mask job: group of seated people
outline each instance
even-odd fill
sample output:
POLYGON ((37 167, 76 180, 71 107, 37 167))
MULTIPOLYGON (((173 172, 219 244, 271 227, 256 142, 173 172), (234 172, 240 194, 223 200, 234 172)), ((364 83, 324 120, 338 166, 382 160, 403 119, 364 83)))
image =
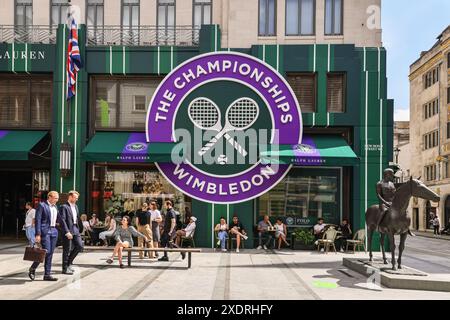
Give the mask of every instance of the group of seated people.
POLYGON ((314 235, 316 240, 322 239, 326 231, 331 227, 335 228, 336 230, 340 232, 339 236, 335 240, 335 246, 337 251, 341 251, 345 246, 347 240, 352 238, 352 231, 350 227, 348 219, 344 218, 341 223, 341 224, 337 226, 333 224, 325 224, 323 218, 319 218, 316 225, 314 225, 313 230, 314 235))
MULTIPOLYGON (((258 241, 258 245, 257 249, 267 249, 274 237, 278 242, 278 249, 281 248, 282 243, 284 243, 288 246, 290 246, 286 239, 287 235, 287 229, 281 218, 277 219, 274 225, 270 222, 269 216, 265 215, 261 221, 257 224, 258 241), (263 243, 264 237, 267 240, 263 243)), ((238 217, 235 214, 230 225, 227 224, 225 218, 221 217, 219 222, 214 229, 217 234, 218 241, 216 245, 220 246, 222 251, 227 251, 227 241, 230 237, 236 240, 236 252, 239 252, 240 245, 242 240, 247 240, 248 238, 247 233, 242 223, 240 222, 238 217)))

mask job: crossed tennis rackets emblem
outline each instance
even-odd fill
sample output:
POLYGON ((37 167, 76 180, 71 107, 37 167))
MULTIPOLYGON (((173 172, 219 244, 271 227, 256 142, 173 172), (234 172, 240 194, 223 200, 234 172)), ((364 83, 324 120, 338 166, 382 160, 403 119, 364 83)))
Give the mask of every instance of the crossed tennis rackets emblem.
POLYGON ((222 137, 238 151, 244 158, 249 153, 236 141, 229 134, 230 131, 243 131, 249 129, 255 122, 259 115, 259 105, 252 99, 247 97, 238 99, 229 105, 225 114, 225 125, 222 127, 221 116, 221 112, 219 108, 214 102, 204 97, 200 97, 193 100, 188 107, 188 114, 190 119, 196 127, 202 130, 209 130, 219 132, 197 152, 201 157, 212 149, 222 137))

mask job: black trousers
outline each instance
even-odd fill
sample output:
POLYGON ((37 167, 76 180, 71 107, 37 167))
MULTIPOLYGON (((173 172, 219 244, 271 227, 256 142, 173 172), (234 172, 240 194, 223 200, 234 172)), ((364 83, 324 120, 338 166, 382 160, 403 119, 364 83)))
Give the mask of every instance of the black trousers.
POLYGON ((434 234, 436 235, 440 235, 440 230, 439 232, 440 226, 438 225, 436 226, 434 226, 434 234))
POLYGON ((68 266, 72 265, 74 260, 78 254, 79 252, 83 251, 83 245, 81 237, 78 231, 77 233, 73 234, 73 239, 69 240, 65 235, 62 235, 63 248, 62 265, 63 270, 67 269, 68 266))

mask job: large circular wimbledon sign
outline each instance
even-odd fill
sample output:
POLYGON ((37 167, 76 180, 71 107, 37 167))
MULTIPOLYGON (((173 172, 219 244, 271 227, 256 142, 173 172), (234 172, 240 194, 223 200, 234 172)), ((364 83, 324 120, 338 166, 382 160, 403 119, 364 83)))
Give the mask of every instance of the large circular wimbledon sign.
POLYGON ((161 173, 178 189, 189 196, 207 202, 227 204, 241 202, 252 199, 268 191, 278 183, 290 169, 291 165, 262 163, 258 156, 261 146, 286 145, 295 145, 301 143, 302 133, 301 112, 296 98, 291 88, 282 76, 268 64, 252 56, 234 52, 215 52, 197 56, 183 63, 166 76, 153 95, 147 116, 146 130, 147 143, 182 143, 186 146, 184 162, 156 163, 161 173))

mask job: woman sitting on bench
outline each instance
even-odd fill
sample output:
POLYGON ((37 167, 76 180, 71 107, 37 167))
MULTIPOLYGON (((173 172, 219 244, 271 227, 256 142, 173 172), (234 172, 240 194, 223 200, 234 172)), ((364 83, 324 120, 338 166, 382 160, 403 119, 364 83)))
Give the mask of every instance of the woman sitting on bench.
POLYGON ((123 248, 132 248, 134 243, 133 242, 133 237, 143 237, 145 242, 147 242, 151 239, 148 239, 141 233, 137 231, 134 227, 130 226, 131 220, 129 216, 124 216, 122 219, 122 224, 115 230, 114 237, 117 243, 116 244, 112 257, 107 260, 107 264, 112 264, 115 256, 118 255, 119 264, 120 268, 124 268, 122 261, 122 254, 123 248))

